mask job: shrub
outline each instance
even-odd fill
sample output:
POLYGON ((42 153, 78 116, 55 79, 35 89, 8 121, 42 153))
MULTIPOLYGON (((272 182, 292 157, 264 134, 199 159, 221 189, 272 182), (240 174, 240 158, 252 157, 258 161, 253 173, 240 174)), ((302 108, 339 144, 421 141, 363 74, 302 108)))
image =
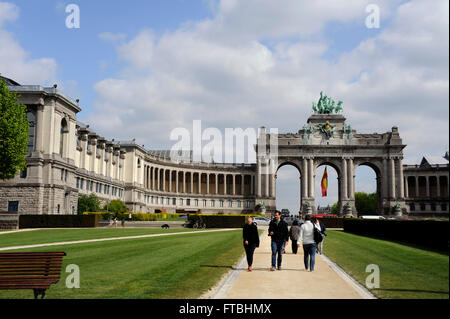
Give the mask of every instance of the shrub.
POLYGON ((127 207, 123 201, 119 199, 114 199, 116 200, 112 200, 104 206, 104 210, 108 211, 106 212, 111 212, 115 214, 120 213, 125 213, 129 211, 128 207, 127 207))
POLYGON ((89 196, 85 195, 80 195, 78 198, 78 214, 81 215, 85 212, 95 212, 100 210, 100 201, 98 197, 93 193, 92 192, 89 196))

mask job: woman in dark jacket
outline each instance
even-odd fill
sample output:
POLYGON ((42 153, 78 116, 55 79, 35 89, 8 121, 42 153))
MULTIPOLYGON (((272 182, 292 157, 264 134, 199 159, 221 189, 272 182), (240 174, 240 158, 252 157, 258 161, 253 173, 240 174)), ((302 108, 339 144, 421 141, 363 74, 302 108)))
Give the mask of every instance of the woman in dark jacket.
POLYGON ((246 223, 243 228, 243 242, 248 264, 248 270, 252 272, 253 255, 256 248, 259 247, 259 237, 258 230, 256 225, 253 221, 253 217, 248 217, 246 223))
POLYGON ((293 254, 297 254, 298 250, 298 243, 300 232, 300 228, 298 220, 295 219, 289 231, 289 236, 292 242, 292 250, 293 254))

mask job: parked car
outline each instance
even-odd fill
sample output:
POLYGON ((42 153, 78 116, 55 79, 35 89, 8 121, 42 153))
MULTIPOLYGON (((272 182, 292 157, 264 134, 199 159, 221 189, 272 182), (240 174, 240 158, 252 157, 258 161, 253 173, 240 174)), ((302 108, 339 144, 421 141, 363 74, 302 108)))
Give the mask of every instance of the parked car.
POLYGON ((265 217, 256 217, 254 218, 254 222, 256 225, 263 226, 268 226, 270 223, 270 219, 269 219, 265 217))
POLYGON ((292 225, 295 219, 296 220, 299 222, 300 225, 300 222, 298 218, 294 217, 284 217, 283 220, 289 225, 287 226, 292 226, 292 225))
POLYGON ((365 219, 386 219, 386 218, 380 215, 363 215, 365 216, 360 216, 360 218, 365 219))

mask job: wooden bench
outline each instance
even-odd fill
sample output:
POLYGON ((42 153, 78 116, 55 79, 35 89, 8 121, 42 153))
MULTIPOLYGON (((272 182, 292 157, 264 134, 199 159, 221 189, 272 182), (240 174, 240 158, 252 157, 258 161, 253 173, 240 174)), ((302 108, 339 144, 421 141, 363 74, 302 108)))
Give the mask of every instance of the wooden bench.
POLYGON ((35 300, 40 294, 42 299, 44 298, 46 289, 49 289, 51 284, 55 284, 59 281, 62 265, 62 260, 66 253, 64 252, 22 252, 18 253, 13 252, 9 253, 0 253, 0 290, 25 289, 33 289, 35 300))

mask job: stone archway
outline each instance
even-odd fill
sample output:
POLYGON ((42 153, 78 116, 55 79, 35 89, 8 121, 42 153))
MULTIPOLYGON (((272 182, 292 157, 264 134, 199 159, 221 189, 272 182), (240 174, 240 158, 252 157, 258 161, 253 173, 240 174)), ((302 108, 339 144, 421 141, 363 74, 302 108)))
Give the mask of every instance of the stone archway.
POLYGON ((315 203, 314 184, 314 172, 317 167, 326 163, 333 166, 338 173, 339 179, 340 214, 357 216, 355 205, 355 187, 354 182, 355 168, 360 165, 368 165, 375 170, 377 177, 377 192, 379 200, 379 210, 382 215, 389 215, 407 213, 408 209, 405 205, 402 161, 403 157, 402 149, 407 145, 403 144, 396 126, 390 131, 383 133, 363 134, 359 133, 348 124, 345 117, 341 114, 312 114, 306 124, 296 133, 279 134, 275 135, 267 133, 265 128, 261 126, 256 147, 257 156, 256 175, 256 201, 264 200, 267 211, 272 213, 276 208, 276 197, 274 184, 278 168, 283 165, 292 164, 298 168, 301 176, 301 186, 302 210, 306 212, 314 212, 315 203), (275 141, 278 145, 267 145, 266 141, 275 141))
MULTIPOLYGON (((279 170, 283 167, 289 166, 295 168, 299 174, 298 189, 299 198, 298 205, 298 206, 295 211, 290 213, 296 214, 297 212, 298 214, 298 210, 301 209, 304 196, 303 193, 303 186, 304 188, 302 181, 302 170, 300 166, 299 165, 298 161, 296 161, 286 160, 281 163, 279 163, 277 167, 276 172, 273 176, 274 180, 273 185, 274 183, 274 195, 276 195, 277 191, 277 186, 278 174, 279 170)), ((276 197, 275 199, 275 207, 276 205, 276 197)))

